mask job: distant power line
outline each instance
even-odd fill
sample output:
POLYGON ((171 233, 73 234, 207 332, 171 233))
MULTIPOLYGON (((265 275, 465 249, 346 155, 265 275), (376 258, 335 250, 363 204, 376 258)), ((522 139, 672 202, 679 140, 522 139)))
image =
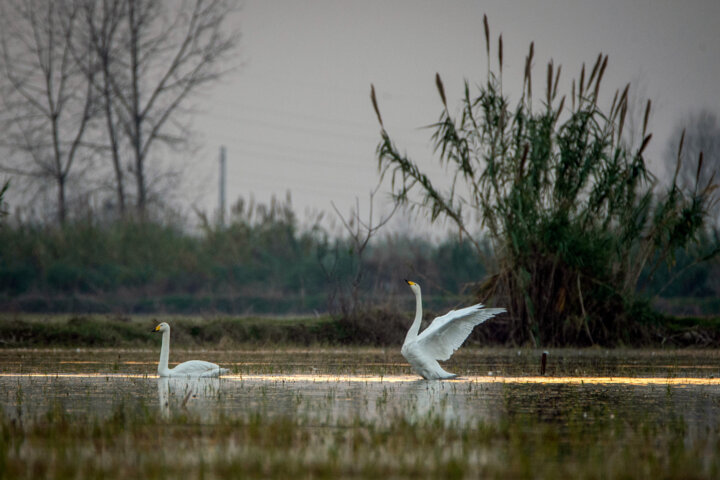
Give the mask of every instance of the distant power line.
MULTIPOLYGON (((340 170, 344 171, 351 170, 359 170, 364 171, 369 168, 372 169, 376 164, 371 159, 364 165, 357 162, 351 164, 345 163, 340 163, 332 159, 323 159, 315 157, 307 157, 301 158, 295 155, 284 154, 280 153, 254 150, 241 147, 234 147, 233 152, 242 153, 246 159, 248 155, 253 156, 261 156, 267 159, 276 160, 285 164, 293 164, 299 166, 307 166, 308 163, 315 165, 327 166, 337 170, 332 173, 336 173, 340 170)), ((320 173, 329 178, 337 176, 338 175, 330 175, 327 169, 323 169, 320 173)))
MULTIPOLYGON (((259 187, 271 193, 281 194, 288 190, 293 191, 302 191, 317 197, 326 197, 330 199, 347 196, 364 195, 366 188, 358 184, 355 177, 345 177, 339 181, 329 178, 324 178, 318 183, 311 185, 306 182, 298 182, 297 175, 285 170, 278 173, 261 171, 253 169, 249 171, 241 168, 240 174, 229 175, 228 179, 235 190, 238 188, 238 184, 242 183, 245 189, 255 189, 259 187), (359 189, 357 193, 353 193, 355 189, 359 189)), ((232 163, 232 155, 228 155, 231 165, 232 163)))
POLYGON ((365 154, 348 152, 344 154, 335 152, 304 148, 295 148, 287 144, 283 145, 260 141, 239 139, 235 136, 221 133, 217 133, 213 135, 234 152, 241 152, 251 155, 261 155, 265 158, 275 158, 284 163, 291 161, 308 161, 316 164, 330 166, 334 168, 355 167, 361 168, 364 164, 371 167, 376 165, 373 151, 369 151, 365 154))
MULTIPOLYGON (((277 74, 267 74, 259 73, 248 70, 239 74, 238 79, 250 77, 254 77, 259 80, 264 84, 268 82, 281 84, 285 89, 290 83, 294 89, 301 88, 314 92, 323 97, 327 97, 330 92, 346 97, 368 98, 370 86, 370 83, 355 88, 343 86, 339 86, 336 84, 298 77, 293 77, 289 79, 287 74, 283 73, 277 74)), ((411 102, 424 101, 428 99, 423 92, 391 91, 382 88, 382 93, 383 97, 389 97, 395 100, 411 102)), ((433 80, 433 75, 428 75, 428 83, 431 84, 433 80)))
MULTIPOLYGON (((380 134, 364 134, 319 127, 292 125, 274 120, 267 120, 256 117, 245 117, 240 115, 230 114, 222 112, 213 111, 204 113, 205 116, 222 120, 228 120, 235 123, 240 123, 246 125, 258 126, 275 130, 280 130, 292 132, 340 138, 341 137, 376 143, 380 141, 380 134)), ((429 145, 410 141, 408 144, 414 145, 420 147, 427 148, 429 145)), ((411 132, 418 130, 414 129, 411 132)))
POLYGON ((296 112, 265 106, 259 106, 237 101, 233 99, 216 99, 208 98, 207 101, 217 107, 222 109, 231 106, 238 111, 245 111, 249 110, 259 112, 264 112, 277 115, 281 118, 290 117, 299 118, 315 122, 331 124, 335 126, 340 125, 347 125, 348 127, 355 128, 359 127, 365 129, 369 129, 373 128, 379 131, 379 126, 371 122, 364 122, 345 118, 329 117, 296 112))

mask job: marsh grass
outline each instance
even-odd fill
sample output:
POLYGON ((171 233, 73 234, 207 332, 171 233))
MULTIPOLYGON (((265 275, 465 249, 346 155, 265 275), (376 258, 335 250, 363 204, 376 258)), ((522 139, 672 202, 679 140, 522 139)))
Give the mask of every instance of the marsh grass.
MULTIPOLYGON (((259 478, 441 478, 713 478, 720 474, 718 452, 720 445, 717 426, 711 426, 688 441, 685 420, 674 416, 661 423, 647 415, 615 416, 608 406, 571 409, 553 420, 516 408, 511 393, 498 421, 448 422, 435 410, 412 420, 385 407, 386 421, 378 422, 362 417, 326 421, 303 412, 304 398, 298 398, 296 407, 282 415, 268 415, 263 406, 248 409, 242 414, 221 416, 213 423, 194 413, 179 408, 163 419, 148 405, 133 405, 119 400, 106 415, 69 414, 58 404, 44 413, 18 420, 2 413, 0 417, 0 478, 226 478, 230 477, 259 478)), ((328 395, 321 400, 330 406, 339 399, 328 395)))
MULTIPOLYGON (((164 390, 154 376, 111 376, 116 364, 121 372, 136 374, 154 370, 157 350, 2 350, 0 356, 3 373, 12 373, 32 356, 44 360, 24 372, 42 372, 64 360, 97 360, 91 371, 108 374, 93 377, 33 376, 2 376, 0 392, 0 478, 349 478, 713 478, 720 474, 720 433, 717 386, 614 386, 603 384, 562 384, 487 383, 482 381, 430 382, 404 377, 399 382, 382 380, 412 373, 397 352, 376 348, 257 348, 213 353, 212 360, 237 364, 244 377, 211 381, 195 387, 172 383, 164 390), (375 380, 346 381, 318 375, 371 375, 375 380), (282 374, 306 373, 318 379, 297 381, 282 374), (266 378, 251 380, 243 375, 262 376, 266 378)), ((587 349, 550 351, 547 376, 650 376, 664 378, 717 375, 718 353, 705 351, 628 351, 587 349)), ((449 368, 467 375, 538 375, 540 350, 466 349, 458 351, 449 368)), ((179 360, 192 353, 179 348, 179 360)), ((75 364, 68 364, 67 371, 78 372, 75 364)))

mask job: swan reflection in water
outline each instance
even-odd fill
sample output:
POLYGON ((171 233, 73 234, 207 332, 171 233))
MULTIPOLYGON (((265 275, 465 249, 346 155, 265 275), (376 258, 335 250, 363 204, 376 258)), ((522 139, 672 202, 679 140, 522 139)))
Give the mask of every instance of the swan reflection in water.
POLYGON ((196 413, 203 414, 213 411, 213 403, 217 402, 220 397, 220 379, 216 378, 180 377, 158 377, 158 396, 160 409, 164 418, 169 417, 171 410, 192 411, 196 413))
POLYGON ((395 412, 383 411, 375 407, 371 413, 380 418, 387 417, 389 413, 401 416, 411 424, 431 420, 440 421, 443 425, 448 426, 455 422, 463 422, 470 418, 481 416, 488 416, 484 409, 477 409, 477 404, 474 409, 466 400, 465 396, 457 394, 458 384, 438 380, 432 381, 418 380, 411 382, 396 384, 393 389, 393 396, 400 400, 395 406, 395 412))
POLYGON ((381 421, 401 416, 411 423, 427 420, 438 420, 447 425, 480 416, 488 416, 487 408, 474 409, 458 391, 459 385, 451 382, 421 380, 388 384, 380 382, 361 383, 329 382, 314 383, 285 381, 279 382, 271 377, 247 380, 241 394, 235 389, 236 383, 218 378, 187 378, 159 377, 158 382, 159 407, 164 418, 180 413, 189 413, 207 419, 242 406, 268 409, 276 414, 292 412, 307 414, 310 418, 334 421, 349 421, 359 415, 381 421), (302 405, 298 404, 298 398, 303 398, 302 405), (262 395, 257 395, 258 388, 263 391, 262 395))

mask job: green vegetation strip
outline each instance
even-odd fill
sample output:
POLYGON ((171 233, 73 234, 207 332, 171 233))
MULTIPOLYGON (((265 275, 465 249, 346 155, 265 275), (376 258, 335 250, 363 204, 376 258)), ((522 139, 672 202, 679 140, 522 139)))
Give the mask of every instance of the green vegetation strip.
MULTIPOLYGON (((157 346, 158 340, 149 330, 164 320, 173 326, 172 344, 181 347, 230 347, 234 345, 340 345, 395 346, 401 345, 409 323, 409 315, 378 310, 358 313, 352 316, 336 318, 328 315, 308 316, 258 317, 157 315, 112 316, 104 315, 34 314, 0 313, 0 348, 67 347, 110 347, 119 348, 126 347, 157 346)), ((653 335, 636 339, 624 346, 679 346, 712 347, 720 346, 720 317, 667 317, 666 325, 653 327, 653 335)), ((504 326, 488 322, 484 328, 476 329, 466 343, 472 345, 498 346, 503 344, 497 333, 504 326)))
POLYGON ((254 409, 238 418, 224 418, 212 425, 183 412, 164 419, 147 405, 131 408, 121 402, 105 417, 67 414, 60 406, 34 418, 12 419, 5 414, 0 415, 0 478, 228 478, 237 476, 255 478, 387 478, 392 477, 437 478, 601 478, 716 478, 720 473, 719 456, 707 454, 720 448, 717 427, 709 428, 692 442, 685 442, 687 426, 681 418, 671 418, 661 424, 638 417, 620 419, 601 411, 592 412, 596 421, 589 425, 581 412, 570 412, 567 423, 558 425, 542 421, 532 414, 511 414, 499 422, 448 423, 431 414, 412 422, 400 416, 391 416, 385 424, 358 419, 335 423, 308 420, 301 416, 269 417, 254 409))
POLYGON ((49 315, 24 315, 6 314, 0 316, 0 347, 127 347, 148 346, 158 344, 158 338, 151 333, 152 327, 165 320, 173 325, 172 344, 181 346, 216 345, 222 341, 229 343, 291 343, 304 344, 327 340, 332 336, 334 326, 328 317, 301 318, 297 317, 277 318, 260 318, 256 317, 238 318, 223 317, 207 318, 183 316, 138 316, 128 317, 49 315))

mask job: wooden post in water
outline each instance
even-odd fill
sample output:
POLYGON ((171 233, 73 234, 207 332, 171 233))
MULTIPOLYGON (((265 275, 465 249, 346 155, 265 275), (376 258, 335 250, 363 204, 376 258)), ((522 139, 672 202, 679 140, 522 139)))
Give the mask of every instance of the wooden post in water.
POLYGON ((541 365, 540 374, 544 376, 546 372, 547 359, 548 353, 547 351, 543 351, 541 358, 541 365))

